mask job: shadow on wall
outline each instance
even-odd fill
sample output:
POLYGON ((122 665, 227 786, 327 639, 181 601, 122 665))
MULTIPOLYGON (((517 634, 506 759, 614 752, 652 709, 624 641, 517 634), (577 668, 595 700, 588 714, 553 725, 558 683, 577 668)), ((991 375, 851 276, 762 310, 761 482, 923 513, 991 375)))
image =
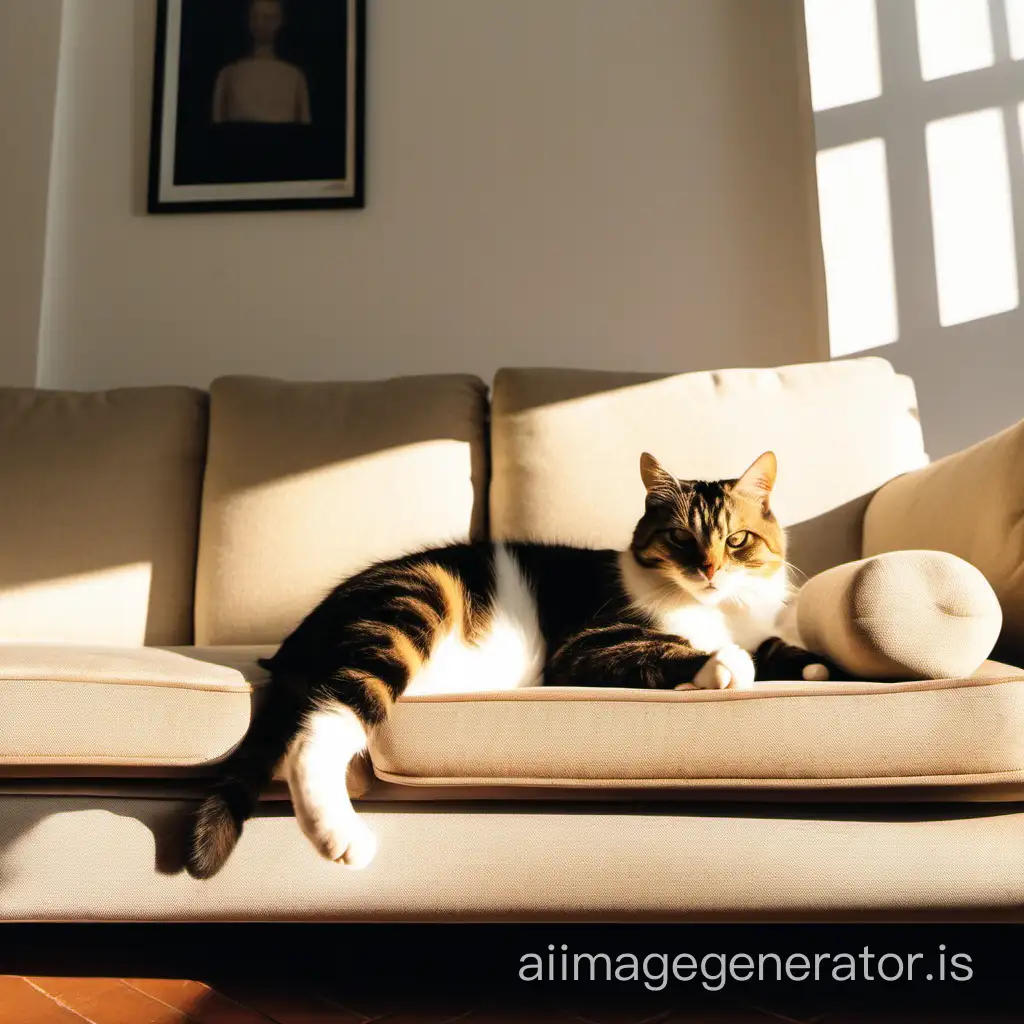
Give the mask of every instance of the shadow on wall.
POLYGON ((1024 114, 1024 4, 1016 0, 874 0, 804 0, 818 153, 819 200, 828 292, 830 344, 833 357, 877 351, 916 381, 929 453, 935 458, 969 445, 1020 419, 1024 412, 1018 383, 1024 378, 1021 241, 1024 237, 1024 154, 1021 125, 1024 114))

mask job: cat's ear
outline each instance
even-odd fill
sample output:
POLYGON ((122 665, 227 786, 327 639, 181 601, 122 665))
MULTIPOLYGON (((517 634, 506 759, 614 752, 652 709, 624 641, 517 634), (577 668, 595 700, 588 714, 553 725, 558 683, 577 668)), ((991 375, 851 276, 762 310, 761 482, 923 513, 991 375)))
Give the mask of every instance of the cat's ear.
POLYGON ((641 478, 648 492, 659 490, 676 488, 676 480, 669 472, 664 469, 655 457, 645 451, 640 457, 640 472, 641 478))
POLYGON ((768 451, 759 456, 734 484, 734 490, 744 493, 761 501, 766 509, 775 484, 777 472, 777 460, 774 452, 768 451))

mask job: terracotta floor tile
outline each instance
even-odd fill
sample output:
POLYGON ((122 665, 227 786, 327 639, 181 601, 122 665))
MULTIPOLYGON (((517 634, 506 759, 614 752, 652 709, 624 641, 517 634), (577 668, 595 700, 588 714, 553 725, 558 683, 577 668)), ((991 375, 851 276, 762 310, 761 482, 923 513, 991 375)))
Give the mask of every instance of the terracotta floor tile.
POLYGON ((188 1015, 189 1019, 197 1024, 265 1024, 274 1019, 249 1004, 238 1002, 200 981, 163 979, 124 979, 126 984, 188 1015))
POLYGON ((83 1018, 72 1011, 65 1008, 20 977, 0 976, 0 1020, 18 1024, 82 1024, 83 1018))
POLYGON ((214 986, 218 992, 238 1003, 258 1011, 279 1024, 362 1024, 367 1018, 344 1007, 317 992, 312 984, 301 979, 281 979, 271 982, 261 980, 245 981, 233 979, 229 981, 215 981, 214 986))
POLYGON ((752 1012, 755 1017, 759 1014, 780 1024, 823 1024, 825 1016, 824 1012, 819 1005, 811 1005, 795 999, 774 1001, 766 998, 762 999, 754 998, 749 999, 723 994, 723 1004, 741 1012, 752 1012))
POLYGON ((836 1006, 833 1012, 815 1004, 817 996, 771 991, 761 996, 751 990, 750 998, 740 998, 733 992, 710 993, 692 989, 643 994, 618 991, 603 995, 598 991, 528 993, 535 1001, 517 993, 479 998, 470 988, 455 996, 419 993, 392 985, 366 982, 360 989, 350 979, 277 977, 268 971, 256 979, 221 981, 150 978, 31 976, 0 976, 0 1024, 520 1024, 795 1024, 955 1024, 975 1020, 1003 1024, 1024 1021, 1021 1011, 1005 1012, 963 1009, 948 1000, 938 1010, 900 1009, 896 994, 879 993, 880 1009, 836 1006))
POLYGON ((866 1008, 862 1010, 848 1010, 826 1015, 822 1024, 965 1024, 969 1021, 982 1021, 988 1024, 1019 1024, 1024 1017, 1024 1011, 979 1010, 975 1015, 961 1011, 923 1010, 910 1010, 906 1011, 866 1008))
POLYGON ((114 978, 79 978, 39 977, 30 979, 31 983, 93 1024, 190 1024, 187 1015, 154 999, 114 978))
POLYGON ((625 1006, 606 1007, 570 1005, 565 1010, 575 1019, 587 1024, 660 1024, 673 1012, 668 1005, 658 1008, 649 1008, 639 1007, 631 1009, 625 1006))
POLYGON ((452 1006, 445 1008, 439 1008, 431 1002, 427 1002, 422 1009, 401 1010, 393 1014, 389 1014, 373 1019, 372 1024, 464 1024, 472 1015, 475 1011, 471 1008, 452 1006))
POLYGON ((473 1013, 459 1024, 575 1024, 573 1018, 565 1012, 541 1009, 534 1011, 522 1006, 522 1008, 488 1009, 473 1013))
POLYGON ((695 1008, 675 1010, 659 1024, 772 1024, 779 1024, 779 1018, 753 1008, 738 1008, 724 1005, 711 1008, 695 1008))

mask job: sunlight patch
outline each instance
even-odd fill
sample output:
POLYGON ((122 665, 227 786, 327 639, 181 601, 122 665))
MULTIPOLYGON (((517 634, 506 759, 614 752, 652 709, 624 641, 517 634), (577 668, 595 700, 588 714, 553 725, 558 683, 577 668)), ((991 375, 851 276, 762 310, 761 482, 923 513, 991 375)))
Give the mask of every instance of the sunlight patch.
POLYGON ((922 78, 929 81, 991 66, 995 60, 989 12, 988 0, 916 0, 916 15, 921 72, 922 78))
POLYGON ((830 351, 835 358, 897 341, 899 335, 885 143, 877 138, 818 152, 817 163, 820 219, 826 278, 830 351))
POLYGON ((940 324, 944 326, 959 324, 1015 309, 1019 303, 1015 243, 1005 129, 1001 110, 994 108, 930 122, 926 127, 926 136, 940 324))
POLYGON ((831 0, 805 0, 804 8, 813 110, 821 111, 878 97, 882 92, 875 0, 843 0, 842 4, 831 0))

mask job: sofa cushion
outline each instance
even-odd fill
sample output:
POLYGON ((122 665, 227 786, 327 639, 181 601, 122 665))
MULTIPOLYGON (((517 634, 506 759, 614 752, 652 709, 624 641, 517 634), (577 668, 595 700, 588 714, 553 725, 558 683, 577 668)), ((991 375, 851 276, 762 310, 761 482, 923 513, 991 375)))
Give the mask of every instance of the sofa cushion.
POLYGON ((884 681, 937 679, 971 675, 990 656, 1000 632, 1003 614, 997 597, 982 573, 969 563, 944 551, 899 550, 836 566, 810 579, 800 590, 796 602, 798 632, 802 645, 839 665, 854 678, 884 681))
POLYGON ((486 534, 485 385, 470 376, 427 376, 359 383, 287 383, 259 378, 225 377, 212 384, 209 450, 204 488, 196 600, 196 641, 206 645, 278 643, 336 582, 374 561, 423 547, 486 534))
POLYGON ((206 438, 206 394, 190 388, 154 387, 86 393, 0 388, 0 641, 54 641, 129 645, 191 643, 193 597, 200 494, 206 438))
POLYGON ((598 547, 625 547, 645 504, 638 466, 641 451, 650 451, 679 477, 726 478, 740 474, 761 452, 773 448, 780 460, 774 507, 780 521, 790 528, 791 559, 808 575, 861 556, 861 521, 870 494, 894 476, 927 463, 912 384, 877 357, 770 369, 739 369, 668 376, 555 369, 508 369, 499 371, 494 384, 492 424, 493 472, 490 519, 495 537, 575 542, 598 547))
POLYGON ((975 678, 911 683, 772 683, 747 691, 661 691, 589 688, 541 688, 484 694, 405 698, 373 739, 370 753, 377 778, 413 786, 502 786, 655 789, 789 789, 1004 785, 1024 782, 1024 671, 988 664, 975 678))
POLYGON ((201 766, 222 759, 242 738, 250 721, 254 690, 266 679, 266 673, 255 664, 255 657, 272 652, 272 648, 185 649, 188 653, 156 648, 0 644, 0 774, 27 774, 13 769, 25 766, 62 766, 88 776, 90 768, 119 767, 140 769, 201 766))
MULTIPOLYGON (((1018 806, 750 806, 710 807, 678 802, 632 805, 619 814, 605 804, 494 802, 484 805, 364 805, 364 820, 379 838, 379 855, 369 871, 347 872, 317 855, 286 807, 265 806, 245 827, 244 836, 221 872, 211 879, 196 881, 181 870, 182 823, 197 805, 187 797, 110 794, 98 788, 66 794, 0 796, 1 921, 185 922, 291 921, 318 922, 396 922, 536 922, 538 943, 557 933, 551 923, 659 922, 666 925, 716 920, 735 930, 738 922, 930 921, 925 948, 932 963, 938 956, 935 946, 952 921, 1024 921, 1024 810, 1018 806)), ((672 1015, 613 1010, 569 1017, 524 1008, 462 1019, 513 1022, 660 1020, 726 1022, 821 1020, 740 1010, 672 1015)), ((850 1013, 832 1021, 963 1021, 970 1016, 850 1013)), ((366 1021, 340 1011, 274 1016, 293 1022, 366 1021)), ((265 1018, 212 1011, 196 1017, 211 1023, 265 1018)), ((397 982, 372 999, 380 1008, 406 988, 397 982)), ((374 1021, 444 1020, 453 1018, 400 1013, 374 1021)), ((980 979, 975 987, 938 984, 939 990, 964 989, 974 998, 985 990, 980 979)), ((678 947, 680 933, 661 931, 662 949, 678 947)), ((700 995, 678 986, 679 1001, 700 995)), ((79 927, 73 935, 88 942, 94 936, 79 927)), ((12 953, 20 933, 8 928, 12 953)))
MULTIPOLYGON (((1020 799, 1024 788, 1024 671, 988 662, 974 678, 923 683, 769 684, 750 691, 656 691, 597 688, 539 688, 500 693, 403 698, 370 744, 376 778, 448 799, 480 795, 478 791, 590 790, 613 796, 657 791, 773 799, 787 792, 819 788, 877 792, 939 790, 955 798, 1020 799)), ((151 779, 205 774, 243 738, 267 675, 255 662, 273 647, 121 648, 0 644, 0 778, 131 776, 151 779)), ((366 789, 362 765, 356 765, 347 782, 354 796, 366 789)))
POLYGON ((951 553, 973 564, 990 582, 1003 608, 1003 630, 999 650, 1002 656, 1017 660, 1024 659, 1024 420, 962 451, 950 455, 921 470, 904 475, 883 487, 871 502, 865 516, 864 555, 869 555, 907 548, 930 548, 951 553))

